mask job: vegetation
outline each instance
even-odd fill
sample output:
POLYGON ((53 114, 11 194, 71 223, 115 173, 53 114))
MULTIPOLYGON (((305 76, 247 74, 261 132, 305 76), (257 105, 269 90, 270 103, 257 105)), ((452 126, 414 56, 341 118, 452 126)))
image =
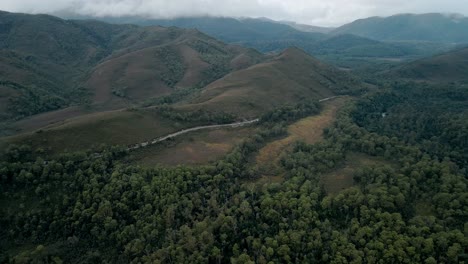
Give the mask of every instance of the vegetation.
MULTIPOLYGON (((194 31, 155 27, 117 26, 91 21, 86 22, 66 21, 47 16, 19 15, 24 27, 17 27, 16 15, 0 13, 8 23, 0 27, 0 34, 19 50, 10 52, 21 54, 37 53, 30 41, 24 42, 18 32, 33 27, 32 21, 42 21, 38 31, 57 38, 59 46, 46 46, 48 38, 38 38, 40 51, 53 57, 49 60, 37 59, 37 65, 49 65, 48 72, 55 74, 60 61, 71 65, 63 70, 67 88, 43 85, 54 80, 22 64, 0 62, 2 75, 0 94, 13 95, 18 91, 35 105, 21 109, 23 115, 64 107, 71 102, 68 96, 78 92, 77 101, 87 98, 85 92, 74 84, 82 78, 88 87, 100 87, 93 100, 96 109, 149 99, 145 108, 135 107, 86 115, 31 133, 3 139, 0 160, 0 263, 452 263, 462 263, 467 260, 468 236, 468 117, 468 90, 459 72, 444 79, 421 78, 432 82, 412 82, 392 76, 390 80, 379 77, 394 73, 393 69, 379 75, 372 71, 363 76, 367 84, 349 74, 319 61, 296 48, 290 48, 264 62, 245 68, 262 56, 239 47, 229 46, 194 31), (137 165, 127 145, 143 142, 198 125, 228 123, 247 118, 260 118, 243 138, 232 140, 228 153, 202 165, 169 167, 142 167, 137 165), (276 141, 288 139, 288 148, 279 149, 271 159, 280 169, 269 172, 282 182, 263 180, 267 176, 257 160, 262 150, 276 141), (321 140, 312 139, 314 133, 305 133, 306 139, 295 142, 301 137, 288 137, 287 132, 300 120, 316 120, 310 116, 319 114, 323 107, 327 112, 324 123, 304 128, 326 128, 315 133, 321 140), (349 183, 332 191, 325 178, 346 168, 350 156, 361 157, 379 162, 357 162, 346 176, 349 183), (318 100, 349 93, 354 99, 338 101, 334 108, 324 107, 318 100), (96 66, 92 72, 85 71, 92 65, 96 66)), ((453 53, 460 56, 456 64, 438 63, 441 68, 452 73, 451 66, 463 69, 466 52, 456 52, 433 58, 437 62, 454 60, 453 53)), ((266 32, 260 39, 279 27, 254 20, 245 22, 260 27, 266 32)), ((280 26, 284 32, 304 42, 310 37, 280 26)), ((369 40, 351 37, 357 46, 370 44, 369 40)), ((341 42, 328 39, 337 45, 341 42)))
POLYGON ((166 85, 170 87, 174 87, 183 77, 186 69, 182 62, 182 59, 175 49, 172 47, 166 47, 157 49, 156 55, 156 59, 159 59, 166 67, 166 71, 160 73, 160 78, 166 85))
POLYGON ((101 18, 105 21, 122 24, 129 23, 143 25, 153 25, 174 26, 182 28, 194 28, 228 43, 234 43, 253 48, 262 52, 280 52, 285 49, 293 46, 303 49, 311 55, 316 56, 327 62, 338 66, 356 69, 367 66, 381 63, 383 59, 391 58, 405 61, 432 55, 449 50, 454 47, 453 42, 460 43, 467 42, 464 29, 467 18, 458 18, 455 23, 452 18, 439 14, 417 15, 404 15, 387 18, 371 18, 353 23, 334 29, 326 29, 325 32, 302 30, 297 25, 282 21, 271 21, 260 19, 239 19, 216 17, 193 17, 162 20, 143 19, 123 17, 119 18, 101 18), (438 25, 438 27, 428 27, 424 25, 438 25), (404 32, 399 35, 393 32, 404 32))
POLYGON ((201 93, 186 104, 177 106, 177 108, 194 111, 200 109, 211 111, 220 111, 246 118, 255 118, 284 104, 294 105, 305 100, 317 100, 339 94, 360 94, 368 88, 356 78, 327 64, 321 62, 297 48, 289 48, 273 58, 271 60, 243 70, 236 71, 206 86, 201 93))
POLYGON ((234 115, 226 113, 220 112, 210 112, 202 110, 187 112, 179 111, 169 106, 161 106, 153 110, 158 114, 169 119, 176 121, 180 121, 192 123, 225 124, 234 122, 236 118, 234 115))
POLYGON ((413 62, 395 67, 389 71, 381 74, 388 79, 402 78, 414 80, 420 80, 438 82, 446 83, 447 82, 468 82, 468 78, 466 74, 468 70, 468 66, 466 63, 466 59, 468 56, 468 49, 466 47, 432 57, 417 60, 413 62))
POLYGON ((417 41, 455 43, 463 43, 468 41, 468 37, 465 32, 468 22, 468 18, 457 15, 450 15, 438 13, 431 13, 427 14, 401 14, 388 17, 374 17, 358 20, 335 29, 331 34, 352 34, 382 41, 417 41))
POLYGON ((362 108, 359 104, 354 107, 350 105, 341 112, 335 125, 326 131, 326 141, 316 145, 298 144, 282 162, 288 173, 286 181, 280 185, 275 183, 257 186, 242 181, 257 176, 249 165, 249 157, 270 137, 278 135, 275 129, 267 128, 240 145, 222 160, 210 166, 144 169, 123 164, 118 161, 126 152, 118 149, 108 149, 95 159, 84 153, 69 154, 52 161, 32 160, 27 148, 11 149, 2 165, 2 204, 16 203, 15 207, 2 207, 2 226, 7 226, 3 234, 16 244, 29 247, 16 255, 3 255, 4 260, 26 261, 139 262, 234 262, 238 263, 297 262, 390 262, 427 263, 438 262, 455 263, 463 259, 463 250, 468 242, 463 232, 466 218, 466 180, 460 167, 443 156, 429 155, 417 144, 411 145, 397 139, 370 132, 354 123, 353 118, 362 108), (347 151, 357 151, 386 158, 401 165, 394 167, 362 167, 353 175, 357 185, 332 196, 327 195, 319 183, 321 173, 330 171, 342 162, 347 151), (422 201, 429 206, 430 215, 419 215, 415 209, 416 201, 422 201))
POLYGON ((99 111, 113 109, 126 106, 130 103, 137 105, 148 99, 170 95, 176 88, 183 89, 200 88, 237 68, 230 66, 231 60, 240 55, 247 57, 246 67, 263 59, 263 55, 241 47, 233 48, 196 31, 175 28, 149 27, 142 27, 131 25, 113 25, 95 21, 63 20, 52 16, 19 14, 0 12, 1 27, 0 36, 3 41, 0 44, 0 99, 3 105, 0 109, 0 116, 5 117, 5 121, 13 121, 36 114, 72 106, 89 104, 99 111), (2 94, 14 94, 3 101, 2 94), (35 38, 35 43, 31 42, 31 37, 35 38))
POLYGON ((358 109, 353 117, 356 123, 371 131, 390 137, 394 137, 412 145, 417 144, 423 150, 432 156, 446 157, 465 169, 468 164, 468 147, 467 140, 468 124, 467 120, 468 109, 466 102, 468 98, 468 91, 464 85, 433 85, 422 83, 402 82, 393 84, 394 89, 378 93, 362 101, 357 105, 358 109))

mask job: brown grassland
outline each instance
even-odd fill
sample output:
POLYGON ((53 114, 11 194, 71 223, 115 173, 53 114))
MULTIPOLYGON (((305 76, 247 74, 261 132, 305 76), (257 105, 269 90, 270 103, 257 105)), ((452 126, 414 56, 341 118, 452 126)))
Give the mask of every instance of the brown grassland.
POLYGON ((192 132, 162 143, 144 148, 131 153, 128 162, 144 166, 150 166, 161 165, 165 166, 188 165, 195 165, 206 164, 217 160, 229 152, 235 145, 239 143, 245 138, 255 133, 255 127, 250 126, 238 128, 227 128, 207 130, 192 132))
POLYGON ((136 111, 128 110, 118 110, 120 111, 103 112, 74 118, 48 128, 15 136, 8 137, 0 139, 0 144, 3 142, 22 144, 29 144, 33 149, 42 148, 49 154, 55 154, 67 151, 81 151, 104 144, 109 145, 129 145, 142 142, 175 132, 182 129, 194 126, 194 124, 177 122, 163 118, 156 113, 149 110, 140 110, 136 111))

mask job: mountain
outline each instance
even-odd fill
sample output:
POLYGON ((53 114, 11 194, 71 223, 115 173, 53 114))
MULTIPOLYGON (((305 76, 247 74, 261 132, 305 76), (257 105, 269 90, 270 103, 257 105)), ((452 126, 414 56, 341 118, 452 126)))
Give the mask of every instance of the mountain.
POLYGON ((330 27, 323 27, 310 25, 306 24, 302 24, 291 21, 279 21, 279 23, 285 24, 290 26, 300 31, 306 32, 321 33, 327 34, 334 30, 336 28, 330 27))
MULTIPOLYGON (((254 50, 234 45, 225 44, 194 29, 181 29, 176 27, 119 25, 90 20, 65 20, 50 16, 5 13, 1 13, 3 44, 0 54, 0 82, 0 110, 4 117, 1 132, 5 134, 16 134, 39 130, 43 132, 32 137, 48 138, 63 145, 72 142, 85 142, 73 137, 86 134, 87 142, 102 142, 116 138, 108 128, 112 124, 118 124, 118 130, 127 135, 138 133, 123 127, 125 122, 143 122, 133 125, 154 131, 153 124, 160 124, 158 129, 164 132, 171 122, 154 114, 151 110, 143 110, 150 106, 177 102, 173 107, 184 115, 200 110, 209 113, 226 113, 238 118, 256 117, 280 105, 297 103, 307 98, 321 98, 361 88, 358 82, 347 74, 315 59, 299 49, 291 48, 277 55, 266 56, 254 50), (30 35, 38 40, 35 45, 31 44, 30 35), (124 109, 138 109, 136 113, 124 109), (141 109, 144 117, 138 118, 141 109), (98 134, 104 138, 95 138, 98 134)), ((134 139, 124 136, 126 141, 116 140, 108 144, 131 144, 134 139)), ((189 126, 183 122, 178 125, 189 126)))
POLYGON ((395 57, 407 55, 406 51, 391 44, 349 34, 343 34, 341 35, 333 35, 312 45, 307 49, 310 53, 318 55, 333 54, 341 54, 349 56, 364 57, 395 57))
POLYGON ((147 19, 139 17, 106 17, 98 19, 107 22, 121 24, 130 23, 145 26, 151 25, 172 26, 183 28, 195 28, 204 33, 226 42, 233 43, 238 43, 258 41, 269 41, 279 39, 302 40, 314 41, 324 36, 320 33, 314 33, 299 31, 288 25, 265 19, 244 18, 240 19, 225 17, 190 17, 170 19, 147 19))
POLYGON ((390 78, 401 78, 419 80, 424 80, 436 82, 468 82, 468 48, 466 47, 457 50, 432 57, 419 60, 397 67, 390 71, 385 73, 390 78))
POLYGON ((103 17, 101 18, 92 18, 110 23, 121 24, 133 24, 145 26, 154 25, 164 26, 168 27, 173 26, 181 28, 192 29, 196 28, 202 32, 227 43, 238 44, 258 50, 262 52, 277 52, 291 46, 296 46, 304 49, 308 45, 324 38, 326 34, 315 32, 306 32, 296 29, 289 25, 284 24, 280 22, 264 18, 255 19, 249 18, 209 17, 191 17, 171 19, 150 19, 139 17, 103 17))
POLYGON ((73 105, 87 104, 100 109, 117 108, 140 102, 144 100, 170 94, 177 89, 201 87, 231 71, 244 68, 263 60, 263 55, 253 50, 231 45, 227 45, 196 30, 190 29, 167 28, 158 26, 113 25, 97 21, 66 20, 46 15, 31 15, 0 12, 0 100, 3 104, 0 108, 2 119, 16 119, 73 105))
POLYGON ((239 116, 252 118, 281 105, 294 103, 306 99, 319 99, 360 89, 361 83, 346 73, 317 60, 298 48, 289 48, 268 61, 250 67, 246 69, 231 73, 207 86, 199 96, 187 104, 178 108, 188 110, 208 109, 212 111, 219 110, 239 116))
POLYGON ((331 34, 352 34, 368 38, 384 41, 422 41, 459 43, 468 42, 468 18, 461 15, 450 15, 435 13, 427 14, 401 14, 388 17, 373 17, 357 20, 351 23, 342 26, 332 31, 331 34))
POLYGON ((123 24, 127 23, 147 26, 152 25, 175 26, 190 29, 196 28, 205 33, 226 42, 252 48, 265 53, 276 53, 293 46, 304 50, 313 56, 317 56, 322 60, 340 67, 351 68, 387 63, 394 64, 399 62, 431 55, 449 50, 453 44, 443 43, 412 41, 380 41, 366 37, 346 33, 339 33, 330 28, 322 28, 298 24, 286 21, 276 21, 266 18, 243 18, 213 17, 190 17, 171 19, 149 19, 142 17, 105 17, 97 19, 111 23, 123 24))
MULTIPOLYGON (((357 93, 366 88, 364 84, 345 72, 337 69, 314 58, 303 51, 296 48, 289 48, 278 55, 268 60, 246 68, 234 71, 202 88, 191 96, 169 106, 156 105, 152 106, 84 114, 74 118, 66 118, 35 131, 6 138, 3 142, 27 143, 35 148, 48 149, 48 153, 55 153, 67 150, 72 151, 83 150, 100 144, 117 145, 130 145, 170 133, 185 128, 214 122, 225 116, 240 120, 257 118, 270 111, 287 105, 292 106, 305 102, 315 102, 320 99, 336 95, 357 93)), ((26 126, 40 121, 32 119, 22 121, 21 126, 26 126)), ((52 116, 48 113, 37 116, 46 120, 50 120, 52 116)))

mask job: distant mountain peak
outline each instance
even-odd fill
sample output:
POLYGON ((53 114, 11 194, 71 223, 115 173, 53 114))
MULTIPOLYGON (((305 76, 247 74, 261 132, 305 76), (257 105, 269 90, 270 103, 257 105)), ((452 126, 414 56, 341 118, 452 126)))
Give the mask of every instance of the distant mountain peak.
POLYGON ((424 13, 426 14, 398 14, 387 17, 373 17, 357 20, 351 23, 342 26, 333 31, 332 34, 342 34, 346 33, 356 35, 381 41, 426 41, 452 43, 463 43, 468 42, 468 18, 460 14, 424 13))

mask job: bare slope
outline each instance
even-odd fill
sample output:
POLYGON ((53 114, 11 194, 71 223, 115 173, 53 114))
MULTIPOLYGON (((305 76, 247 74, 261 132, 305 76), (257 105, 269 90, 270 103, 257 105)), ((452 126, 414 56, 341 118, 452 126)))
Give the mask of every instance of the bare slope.
POLYGON ((198 98, 179 108, 188 110, 201 109, 213 111, 223 111, 243 117, 253 117, 284 104, 293 104, 304 99, 318 99, 349 91, 359 87, 359 83, 344 72, 317 60, 297 48, 290 48, 269 61, 255 65, 246 69, 231 73, 207 86, 198 98))
MULTIPOLYGON (((113 56, 96 66, 86 83, 87 88, 95 91, 93 99, 94 104, 114 103, 121 101, 138 102, 150 98, 169 94, 177 88, 188 88, 205 85, 230 72, 237 69, 247 67, 262 60, 262 55, 254 51, 239 47, 228 45, 206 36, 195 30, 185 30, 177 29, 177 33, 184 32, 174 39, 170 38, 163 42, 117 56, 113 56)), ((163 30, 174 30, 174 28, 165 29, 163 30)))
MULTIPOLYGON (((250 49, 223 43, 192 29, 169 28, 157 26, 143 27, 132 25, 113 25, 95 21, 80 21, 66 20, 46 15, 31 15, 0 12, 0 100, 2 104, 0 111, 1 121, 19 119, 86 103, 91 106, 90 110, 96 112, 125 107, 138 104, 145 100, 172 93, 177 88, 182 89, 197 86, 202 87, 232 71, 253 65, 264 59, 262 54, 250 49)), ((34 122, 34 117, 30 117, 33 123, 51 123, 46 120, 42 122, 34 122)), ((20 127, 32 127, 27 124, 20 127)))

